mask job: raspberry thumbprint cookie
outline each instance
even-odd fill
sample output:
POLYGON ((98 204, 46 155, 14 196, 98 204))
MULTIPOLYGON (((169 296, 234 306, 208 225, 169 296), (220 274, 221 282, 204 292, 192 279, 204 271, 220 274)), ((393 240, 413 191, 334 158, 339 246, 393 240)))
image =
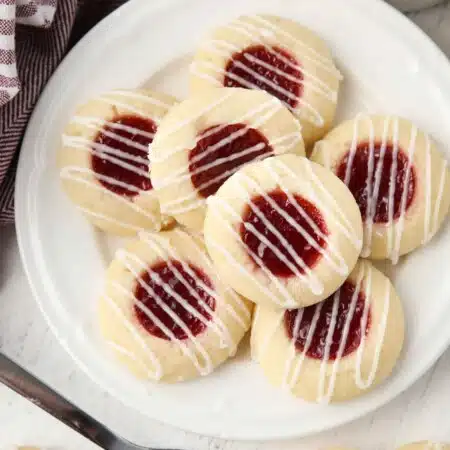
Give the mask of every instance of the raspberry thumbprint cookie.
POLYGON ((153 190, 149 169, 149 148, 161 120, 176 100, 172 97, 146 90, 118 90, 108 92, 80 106, 64 131, 62 147, 58 155, 58 163, 63 186, 69 197, 94 225, 108 232, 121 235, 132 235, 141 230, 159 230, 166 219, 161 216, 158 200, 153 190))
POLYGON ((224 183, 217 193, 209 199, 204 229, 205 241, 209 253, 220 276, 239 293, 256 303, 272 307, 291 308, 308 306, 324 299, 336 290, 347 278, 357 261, 362 245, 362 224, 358 207, 348 188, 329 171, 305 158, 294 155, 282 155, 247 165, 224 183))
POLYGON ((333 130, 321 141, 316 144, 311 159, 331 170, 347 185, 358 203, 364 224, 364 241, 362 256, 377 259, 391 259, 395 264, 401 256, 428 242, 437 232, 448 212, 450 201, 450 180, 447 162, 427 135, 410 122, 397 117, 361 115, 352 120, 343 123, 333 130))
POLYGON ((105 338, 120 360, 135 374, 155 381, 176 382, 211 373, 218 365, 235 354, 238 344, 251 325, 251 303, 246 301, 219 280, 205 251, 202 238, 178 229, 157 234, 141 233, 140 238, 129 243, 125 248, 118 251, 107 272, 105 291, 100 300, 99 311, 101 329, 105 338))
POLYGON ((264 90, 281 100, 299 120, 302 125, 302 132, 307 148, 327 132, 334 118, 337 103, 339 84, 342 77, 335 66, 330 52, 326 45, 315 33, 295 22, 280 17, 264 15, 254 16, 243 16, 215 30, 203 42, 197 52, 191 67, 191 92, 196 93, 212 87, 238 87, 264 90))
POLYGON ((421 442, 417 442, 404 445, 398 448, 397 450, 450 450, 450 444, 446 444, 437 442, 429 441, 419 441, 421 442))
POLYGON ((304 147, 299 124, 279 100, 262 91, 252 91, 234 88, 209 90, 182 102, 173 108, 161 123, 152 146, 151 159, 152 164, 151 176, 164 213, 174 217, 182 224, 190 228, 202 230, 207 198, 216 192, 223 182, 245 164, 271 156, 289 152, 304 155, 304 147))
POLYGON ((346 400, 360 395, 377 385, 390 375, 401 352, 404 335, 404 319, 402 305, 390 281, 368 261, 360 260, 351 274, 338 291, 319 304, 305 308, 283 311, 259 305, 255 313, 251 339, 252 356, 261 366, 268 380, 274 385, 285 387, 295 395, 311 402, 329 402, 346 400))

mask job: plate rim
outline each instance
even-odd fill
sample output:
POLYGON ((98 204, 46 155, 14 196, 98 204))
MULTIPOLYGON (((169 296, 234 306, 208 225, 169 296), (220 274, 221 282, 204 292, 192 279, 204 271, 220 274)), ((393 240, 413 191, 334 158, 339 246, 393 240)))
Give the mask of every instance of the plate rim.
MULTIPOLYGON (((271 440, 303 437, 340 426, 353 421, 370 413, 385 405, 396 398, 420 379, 435 363, 450 344, 450 328, 447 334, 443 333, 434 353, 413 375, 408 377, 401 387, 396 389, 388 395, 380 393, 376 402, 367 403, 350 414, 337 415, 327 423, 321 422, 305 431, 281 430, 271 431, 269 427, 261 430, 262 434, 254 433, 230 432, 223 434, 217 433, 206 426, 194 427, 191 420, 177 416, 171 421, 151 415, 148 410, 142 411, 130 400, 119 394, 114 387, 101 382, 92 370, 83 363, 67 340, 60 333, 46 307, 49 301, 42 298, 49 297, 43 278, 38 276, 40 269, 36 253, 32 248, 33 237, 32 228, 27 226, 26 221, 27 212, 30 207, 30 196, 25 195, 33 179, 32 174, 26 171, 26 149, 32 147, 33 136, 31 131, 35 128, 40 119, 40 111, 47 95, 51 93, 57 81, 88 45, 94 41, 96 36, 101 34, 121 16, 134 17, 133 9, 138 10, 140 4, 148 6, 148 0, 131 0, 121 6, 97 24, 76 44, 64 58, 48 82, 40 96, 27 126, 21 147, 17 170, 14 195, 15 203, 15 224, 20 255, 29 286, 41 312, 53 334, 78 367, 102 390, 108 392, 114 399, 151 419, 192 432, 226 439, 253 440, 271 440)), ((390 21, 406 30, 409 38, 414 38, 417 44, 421 46, 429 62, 434 60, 442 71, 434 75, 441 80, 438 86, 445 86, 444 81, 450 80, 450 62, 447 57, 432 39, 412 21, 392 6, 382 0, 351 0, 353 7, 366 9, 368 15, 370 10, 377 15, 383 14, 387 16, 386 23, 390 21)), ((160 9, 169 8, 173 5, 193 0, 153 0, 152 10, 156 11, 160 9)), ((349 6, 349 0, 338 0, 343 1, 349 6)))

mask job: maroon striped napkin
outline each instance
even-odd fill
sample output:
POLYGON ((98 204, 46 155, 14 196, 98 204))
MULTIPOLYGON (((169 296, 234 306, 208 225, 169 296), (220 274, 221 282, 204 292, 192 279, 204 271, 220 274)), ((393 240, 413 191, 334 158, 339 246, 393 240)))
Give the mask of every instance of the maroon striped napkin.
POLYGON ((13 222, 14 214, 14 203, 13 199, 15 170, 21 141, 30 115, 45 84, 69 48, 95 24, 127 0, 0 0, 0 225, 13 222))

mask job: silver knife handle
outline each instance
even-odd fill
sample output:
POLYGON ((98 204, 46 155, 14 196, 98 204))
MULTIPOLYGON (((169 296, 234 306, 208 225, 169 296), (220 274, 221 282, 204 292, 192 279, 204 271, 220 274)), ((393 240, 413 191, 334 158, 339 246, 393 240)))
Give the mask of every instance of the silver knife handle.
POLYGON ((50 414, 102 448, 109 450, 120 446, 118 437, 103 425, 74 405, 52 389, 14 362, 4 355, 0 354, 0 381, 19 394, 23 396, 50 414))

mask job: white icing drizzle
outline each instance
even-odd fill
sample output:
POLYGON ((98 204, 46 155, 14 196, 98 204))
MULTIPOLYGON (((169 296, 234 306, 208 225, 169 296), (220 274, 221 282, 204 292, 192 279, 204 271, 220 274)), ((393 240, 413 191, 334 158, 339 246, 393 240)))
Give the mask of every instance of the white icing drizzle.
MULTIPOLYGON (((126 205, 134 211, 151 221, 153 225, 156 225, 156 219, 153 214, 152 214, 134 202, 130 202, 128 198, 117 194, 105 188, 99 183, 91 181, 92 170, 80 167, 74 167, 70 166, 62 169, 60 173, 61 178, 70 179, 86 186, 92 189, 101 191, 104 195, 113 197, 118 202, 126 205)), ((109 222, 114 223, 124 228, 136 231, 143 229, 132 224, 98 212, 82 206, 76 207, 85 214, 109 222)), ((97 178, 106 182, 129 188, 126 184, 109 177, 97 174, 97 178)), ((152 193, 145 193, 145 195, 152 195, 152 193)), ((133 187, 136 191, 138 190, 133 187)))
MULTIPOLYGON (((98 130, 106 127, 124 131, 148 138, 153 139, 155 133, 150 133, 133 127, 121 124, 117 122, 110 121, 102 119, 98 117, 90 116, 84 116, 76 115, 71 119, 71 123, 76 123, 78 124, 94 130, 98 130)), ((122 142, 124 142, 131 146, 135 146, 135 148, 142 148, 142 146, 134 141, 132 141, 116 134, 113 134, 104 130, 103 129, 103 134, 122 142)), ((148 148, 145 146, 145 152, 148 153, 148 148)))
MULTIPOLYGON (((296 210, 313 230, 316 235, 327 243, 326 249, 319 245, 311 234, 310 234, 295 221, 284 209, 280 208, 276 202, 251 178, 242 173, 241 176, 245 183, 250 186, 251 191, 261 195, 273 209, 282 217, 307 241, 310 246, 318 251, 323 256, 325 261, 329 263, 331 269, 342 275, 346 275, 349 271, 344 259, 339 253, 334 245, 315 223, 300 205, 289 191, 279 175, 267 164, 268 171, 277 182, 278 186, 286 193, 288 199, 296 210), (334 256, 338 261, 337 265, 333 260, 334 256)), ((307 276, 314 279, 319 293, 323 292, 323 286, 320 285, 314 274, 299 256, 295 253, 290 244, 276 228, 267 220, 262 212, 251 201, 251 197, 243 186, 239 183, 239 187, 242 193, 247 199, 248 205, 252 210, 266 226, 278 239, 281 244, 294 260, 296 265, 303 268, 306 272, 307 276)), ((253 227, 253 233, 263 242, 260 236, 253 227)), ((299 278, 305 278, 300 273, 299 278)), ((274 251, 271 243, 270 248, 274 251)))
MULTIPOLYGON (((235 305, 239 310, 240 312, 235 311, 233 307, 227 304, 227 310, 232 316, 243 328, 247 328, 247 326, 244 322, 241 316, 242 315, 245 320, 249 321, 251 317, 251 313, 250 311, 240 296, 230 287, 227 284, 224 288, 224 292, 232 297, 235 305)), ((194 236, 203 240, 202 234, 195 234, 194 232, 186 233, 178 229, 174 229, 173 232, 180 236, 182 236, 185 242, 189 242, 195 252, 202 257, 203 262, 210 270, 215 272, 215 268, 206 253, 199 246, 195 241, 193 237, 194 236)))
MULTIPOLYGON (((195 114, 184 120, 177 123, 175 126, 168 130, 163 129, 159 131, 159 136, 163 139, 187 126, 194 124, 203 116, 205 116, 219 106, 229 99, 234 92, 231 90, 225 90, 225 94, 216 101, 211 103, 203 108, 195 114)), ((280 109, 280 102, 275 98, 271 98, 239 117, 234 119, 233 123, 240 123, 251 120, 269 113, 270 115, 266 120, 280 109)), ((186 152, 186 145, 178 147, 171 147, 169 151, 165 151, 162 155, 158 156, 151 154, 151 159, 153 163, 162 163, 181 152, 186 152)), ((220 124, 206 132, 196 136, 191 146, 195 147, 200 140, 210 136, 226 128, 230 123, 220 124)), ((298 130, 301 135, 301 128, 299 124, 298 130)), ((201 157, 205 157, 203 154, 201 157)))
MULTIPOLYGON (((307 241, 308 245, 320 252, 329 268, 341 275, 347 274, 349 269, 342 254, 320 229, 297 201, 292 193, 292 189, 288 189, 282 177, 276 169, 280 169, 302 189, 306 183, 312 200, 322 213, 334 220, 350 243, 358 249, 361 247, 361 242, 356 236, 356 231, 346 218, 344 213, 313 172, 309 164, 309 180, 299 176, 283 162, 276 158, 270 158, 263 162, 264 170, 275 182, 276 187, 286 194, 289 200, 296 210, 312 228, 317 237, 308 232, 304 227, 297 223, 293 217, 280 207, 256 181, 241 171, 234 175, 234 182, 238 189, 236 194, 243 199, 263 224, 277 240, 282 250, 261 233, 250 223, 244 223, 245 228, 255 236, 261 243, 257 254, 249 248, 245 249, 268 279, 271 285, 277 289, 283 298, 275 295, 239 262, 234 255, 225 248, 220 242, 208 237, 208 243, 220 251, 233 266, 239 268, 253 283, 257 283, 259 289, 282 307, 296 307, 298 304, 282 282, 266 268, 262 258, 262 253, 268 248, 284 264, 294 273, 296 278, 305 285, 316 295, 320 295, 324 289, 324 284, 309 267, 281 233, 251 199, 255 194, 260 196, 302 236, 307 241), (322 200, 315 193, 316 189, 322 189, 325 194, 322 200), (327 244, 324 249, 316 239, 324 239, 327 244), (286 257, 286 251, 291 258, 286 257)), ((213 196, 208 199, 210 207, 208 212, 215 215, 227 228, 237 242, 241 242, 241 238, 234 224, 241 222, 241 211, 236 211, 230 203, 218 196, 213 196)))
POLYGON ((310 60, 314 64, 319 66, 323 69, 328 71, 335 76, 340 80, 342 80, 342 76, 338 70, 329 58, 324 56, 306 44, 303 41, 296 38, 291 34, 286 31, 282 28, 275 25, 270 21, 258 15, 254 18, 268 28, 276 32, 293 41, 296 45, 300 45, 307 51, 306 58, 310 60))
MULTIPOLYGON (((281 215, 298 231, 303 235, 310 245, 322 254, 333 270, 342 275, 349 273, 349 268, 343 257, 335 246, 321 230, 298 203, 277 172, 267 165, 267 170, 286 194, 289 200, 319 238, 324 239, 327 245, 326 251, 307 233, 284 211, 280 208, 268 197, 266 198, 274 209, 281 215), (332 259, 336 258, 336 262, 332 259)), ((326 215, 333 218, 347 238, 355 248, 360 248, 361 243, 360 240, 353 237, 357 234, 349 222, 344 213, 331 196, 327 196, 327 202, 322 202, 313 189, 312 199, 321 210, 326 212, 326 215), (336 217, 336 209, 338 213, 339 218, 336 217), (326 203, 330 203, 331 207, 326 203)), ((310 165, 308 167, 308 173, 311 178, 312 183, 317 188, 325 188, 314 173, 310 165)), ((275 163, 293 178, 297 175, 283 162, 278 161, 275 163)), ((327 189, 321 192, 328 194, 327 189)), ((253 180, 249 180, 253 183, 253 180)))
POLYGON ((144 102, 153 105, 166 109, 170 109, 173 105, 171 103, 167 103, 161 100, 149 95, 142 94, 136 91, 122 90, 114 90, 105 96, 115 97, 113 96, 121 96, 127 98, 133 98, 144 102))
MULTIPOLYGON (((310 193, 312 199, 325 214, 334 219, 336 225, 350 243, 355 249, 360 249, 362 244, 361 240, 358 236, 359 234, 341 207, 314 172, 311 166, 307 166, 309 175, 311 178, 312 188, 309 193, 310 193), (316 195, 316 190, 321 192, 324 197, 324 202, 316 195)), ((277 162, 291 177, 295 178, 296 174, 285 164, 278 161, 277 162)))
MULTIPOLYGON (((208 240, 208 244, 220 252, 234 268, 245 275, 249 280, 249 282, 257 283, 259 289, 272 300, 275 304, 281 306, 279 307, 293 308, 297 306, 297 302, 295 302, 283 283, 268 270, 260 257, 250 249, 247 250, 249 254, 258 265, 266 277, 270 279, 276 289, 279 295, 273 293, 271 289, 269 289, 262 283, 258 282, 253 273, 248 270, 245 266, 240 263, 232 253, 227 250, 224 246, 209 237, 208 240), (278 298, 280 294, 282 299, 278 298)), ((235 229, 229 221, 224 220, 224 224, 228 230, 235 238, 240 240, 240 235, 235 229)), ((211 208, 210 211, 218 218, 223 220, 223 216, 219 213, 218 208, 211 208)), ((209 198, 211 200, 218 198, 214 196, 209 198)))
POLYGON ((441 203, 443 198, 445 182, 447 177, 447 168, 448 164, 447 160, 444 160, 442 166, 440 179, 439 186, 438 195, 436 199, 434 211, 433 216, 433 223, 432 228, 427 237, 428 239, 435 234, 438 228, 439 224, 439 212, 441 203))
MULTIPOLYGON (((305 344, 305 351, 300 354, 296 363, 294 369, 291 379, 289 381, 289 374, 291 371, 291 365, 295 360, 296 354, 295 341, 291 339, 290 354, 286 360, 285 373, 285 378, 283 381, 282 387, 292 390, 294 383, 298 378, 301 368, 306 357, 306 352, 309 348, 312 341, 323 304, 324 303, 319 303, 316 309, 310 326, 305 344)), ((294 323, 295 331, 299 331, 303 313, 301 312, 294 323)))
MULTIPOLYGON (((367 201, 364 225, 364 243, 361 255, 366 258, 371 255, 373 233, 376 226, 374 219, 379 201, 386 202, 388 214, 386 247, 388 257, 394 265, 398 262, 400 254, 400 246, 405 227, 409 188, 413 169, 417 140, 419 131, 416 126, 411 125, 409 143, 406 153, 407 161, 403 177, 403 189, 401 193, 399 215, 397 220, 394 216, 394 209, 396 189, 398 177, 398 155, 400 150, 399 139, 399 118, 387 116, 384 121, 382 136, 375 136, 373 119, 369 116, 360 114, 355 118, 352 139, 347 157, 347 165, 344 181, 348 186, 351 181, 352 166, 360 139, 359 127, 362 121, 369 125, 369 146, 368 177, 366 183, 367 201), (392 163, 389 175, 389 190, 386 198, 379 199, 386 149, 389 144, 392 145, 392 163), (380 142, 379 158, 375 166, 375 146, 376 142, 380 142), (392 126, 392 138, 389 131, 392 126)), ((432 198, 431 145, 429 136, 425 134, 425 161, 423 186, 424 192, 424 222, 422 243, 426 243, 436 233, 439 223, 439 212, 444 193, 444 189, 447 173, 447 161, 443 159, 439 182, 439 189, 434 203, 432 198)), ((326 142, 321 142, 321 149, 325 154, 325 161, 330 169, 331 161, 329 157, 333 150, 327 149, 326 142)))
MULTIPOLYGON (((276 228, 269 221, 256 205, 250 201, 250 197, 248 197, 250 207, 264 224, 279 241, 284 250, 288 251, 289 255, 295 260, 292 263, 277 246, 273 245, 267 237, 261 233, 250 223, 244 223, 244 227, 254 235, 261 243, 265 247, 261 252, 258 247, 258 254, 262 254, 266 247, 273 252, 281 262, 285 264, 294 274, 299 280, 308 285, 311 290, 314 294, 319 295, 323 292, 323 286, 318 279, 316 275, 308 266, 304 261, 295 251, 289 243, 276 228), (305 273, 300 272, 299 267, 305 271, 305 273)), ((223 210, 224 210, 237 222, 241 221, 241 216, 225 201, 219 197, 215 197, 215 203, 223 210)), ((268 201, 269 197, 264 194, 263 197, 268 201)), ((261 258, 262 265, 263 263, 261 258)))
MULTIPOLYGON (((208 113, 208 111, 212 110, 219 106, 230 98, 233 94, 233 90, 228 90, 223 92, 225 93, 215 101, 207 105, 203 108, 199 110, 196 114, 191 115, 183 121, 179 121, 176 125, 169 129, 168 130, 164 129, 159 131, 159 135, 162 139, 167 137, 193 122, 195 122, 201 117, 208 113)), ((168 153, 170 154, 165 155, 166 158, 172 156, 172 153, 168 153)), ((184 150, 182 149, 176 149, 175 153, 184 150)), ((162 160, 157 160, 159 162, 162 160)))
MULTIPOLYGON (((274 37, 274 32, 288 39, 296 46, 300 46, 303 50, 302 58, 310 64, 324 70, 340 81, 342 76, 333 64, 332 60, 322 55, 306 44, 270 21, 260 16, 255 16, 251 18, 259 24, 257 26, 247 20, 239 19, 223 27, 245 36, 255 45, 260 45, 270 54, 280 60, 288 67, 302 73, 303 77, 296 77, 271 64, 264 61, 248 53, 242 55, 251 63, 255 63, 279 76, 296 83, 334 103, 337 101, 337 90, 332 89, 329 85, 315 75, 314 71, 309 71, 273 49, 276 42, 267 43, 267 38, 274 37)), ((319 127, 323 126, 324 120, 320 112, 309 103, 305 101, 304 96, 297 96, 270 79, 252 69, 240 61, 233 60, 233 54, 243 52, 240 47, 227 40, 221 40, 212 38, 203 44, 204 48, 225 58, 226 63, 231 59, 236 67, 247 73, 253 78, 265 84, 280 95, 298 103, 301 107, 309 112, 304 118, 319 127)), ((190 68, 191 73, 218 86, 222 85, 221 77, 227 76, 241 85, 250 89, 262 89, 255 84, 208 61, 203 60, 193 62, 190 68), (203 68, 214 72, 220 76, 219 78, 209 75, 203 68)), ((298 108, 293 108, 288 102, 284 102, 285 106, 292 110, 298 108)))
MULTIPOLYGON (((123 131, 153 140, 154 134, 129 125, 125 125, 93 116, 76 115, 72 118, 71 123, 80 125, 87 129, 100 132, 107 137, 133 148, 143 155, 132 155, 106 144, 94 141, 79 135, 71 135, 63 134, 62 141, 64 146, 74 151, 84 151, 103 159, 116 166, 150 180, 150 173, 137 167, 131 163, 148 163, 148 147, 118 134, 118 132, 123 131)), ((60 174, 61 178, 71 180, 102 192, 102 194, 126 205, 133 210, 152 222, 153 226, 157 226, 157 216, 137 204, 134 198, 117 194, 104 186, 101 182, 123 188, 139 196, 154 196, 153 191, 143 191, 135 186, 105 175, 96 172, 90 167, 83 167, 76 165, 62 167, 60 174)), ((139 92, 118 90, 102 95, 98 100, 129 111, 133 114, 152 121, 158 124, 160 116, 154 115, 147 111, 117 100, 117 96, 127 99, 137 99, 156 107, 167 109, 171 106, 151 96, 140 94, 139 92)), ((86 214, 120 226, 133 231, 138 231, 142 228, 126 221, 126 216, 122 219, 105 215, 88 208, 79 206, 78 208, 86 214)))
MULTIPOLYGON (((103 298, 124 326, 130 333, 130 334, 148 357, 155 368, 153 372, 149 370, 149 378, 155 380, 159 380, 163 374, 161 363, 132 323, 114 301, 107 295, 103 293, 103 298)), ((134 298, 131 293, 121 286, 120 284, 116 283, 115 288, 125 295, 134 298)), ((144 363, 146 367, 148 366, 144 363)))
MULTIPOLYGON (((362 379, 361 369, 363 354, 367 338, 366 332, 362 335, 362 339, 357 351, 357 366, 355 381, 357 385, 360 389, 367 389, 372 385, 375 378, 379 362, 382 347, 386 330, 388 316, 390 305, 390 297, 391 287, 389 279, 386 278, 385 283, 385 292, 383 308, 381 319, 378 325, 376 344, 376 346, 372 362, 371 370, 366 381, 362 379)), ((361 323, 361 328, 364 330, 367 324, 369 311, 369 303, 367 298, 370 292, 371 284, 371 273, 370 270, 367 277, 366 300, 361 323)), ((372 324, 373 327, 376 324, 372 324)))
MULTIPOLYGON (((324 344, 324 355, 320 362, 318 388, 316 400, 320 403, 328 403, 332 399, 340 366, 344 359, 352 355, 343 356, 349 335, 351 323, 355 313, 359 295, 362 291, 365 296, 364 308, 359 329, 366 330, 371 303, 372 268, 362 263, 355 280, 355 287, 345 321, 336 357, 333 361, 328 360, 333 342, 333 337, 337 323, 340 299, 340 289, 335 293, 332 300, 333 304, 330 321, 324 344), (328 369, 331 365, 331 373, 328 377, 328 369)), ((387 278, 384 302, 379 323, 372 323, 368 333, 361 333, 361 342, 353 354, 354 362, 355 384, 362 390, 368 389, 373 383, 377 372, 382 346, 384 341, 390 304, 391 285, 387 278), (374 339, 372 333, 376 333, 376 344, 373 352, 370 372, 366 380, 362 380, 362 372, 363 358, 368 338, 374 339)), ((307 336, 302 336, 305 341, 303 350, 298 352, 295 345, 296 339, 300 330, 303 314, 303 309, 299 309, 296 315, 291 339, 289 344, 282 382, 282 386, 292 391, 300 381, 300 374, 305 361, 308 357, 307 353, 314 338, 323 303, 315 305, 315 312, 308 330, 307 336)), ((284 327, 284 312, 280 312, 278 316, 274 321, 274 328, 270 330, 265 341, 259 345, 258 350, 259 354, 263 354, 269 344, 272 337, 279 327, 284 327)))
POLYGON ((129 111, 131 114, 143 117, 145 117, 149 118, 157 123, 157 117, 153 115, 151 115, 146 111, 144 109, 135 107, 130 104, 118 101, 117 99, 109 99, 105 97, 99 97, 99 99, 98 100, 105 103, 114 105, 116 108, 120 108, 124 110, 129 111))
POLYGON ((134 232, 144 231, 144 228, 128 223, 100 213, 94 211, 90 209, 79 206, 77 208, 83 213, 88 216, 107 222, 112 223, 119 226, 133 231, 134 232))
MULTIPOLYGON (((400 250, 400 245, 404 228, 404 224, 407 206, 407 195, 409 190, 408 188, 410 181, 416 146, 417 135, 418 131, 416 127, 413 127, 411 131, 410 141, 407 153, 408 162, 404 179, 404 188, 401 195, 400 212, 400 216, 396 222, 394 222, 393 215, 393 202, 389 202, 389 222, 394 224, 393 230, 389 229, 389 244, 391 244, 391 232, 395 234, 393 238, 392 247, 390 247, 391 260, 395 264, 398 262, 400 250)), ((394 148, 394 160, 391 169, 391 180, 396 180, 397 167, 398 137, 398 120, 396 122, 394 142, 397 142, 394 148)), ((395 187, 395 183, 390 183, 390 198, 394 198, 395 187)))
POLYGON ((150 239, 146 237, 141 238, 163 259, 166 251, 170 258, 166 259, 168 267, 171 269, 175 276, 188 291, 197 301, 201 306, 212 318, 210 322, 205 320, 203 316, 200 314, 186 302, 167 285, 162 286, 165 291, 171 295, 186 309, 195 317, 211 328, 219 337, 221 341, 221 348, 231 348, 233 354, 236 350, 238 342, 234 341, 224 323, 205 301, 200 296, 196 290, 194 289, 171 261, 172 259, 180 262, 183 270, 192 278, 199 287, 216 301, 220 301, 220 296, 216 293, 214 289, 209 288, 195 273, 187 263, 179 257, 177 253, 173 247, 167 245, 163 238, 161 239, 154 235, 150 239))
MULTIPOLYGON (((143 280, 142 275, 149 273, 152 283, 163 289, 170 297, 192 316, 208 327, 208 330, 218 336, 220 348, 227 349, 230 356, 235 354, 238 343, 231 335, 230 331, 218 314, 217 309, 221 307, 220 303, 222 299, 219 293, 205 284, 203 280, 193 271, 188 261, 182 259, 176 249, 163 235, 149 234, 145 232, 141 232, 138 237, 156 254, 160 261, 164 261, 175 277, 211 318, 210 321, 192 306, 168 284, 163 282, 156 273, 151 270, 151 266, 135 254, 124 250, 118 250, 116 257, 133 276, 138 284, 153 298, 156 303, 188 337, 186 340, 177 339, 172 330, 164 325, 153 312, 134 296, 133 292, 116 282, 112 283, 113 287, 122 295, 124 295, 146 315, 195 366, 200 375, 208 375, 213 369, 213 360, 205 347, 201 342, 200 336, 194 336, 185 322, 163 300, 150 285, 143 280), (216 307, 214 311, 198 292, 199 287, 216 301, 216 307), (195 289, 179 269, 174 265, 173 261, 179 262, 181 267, 194 282, 195 289)), ((108 303, 138 344, 148 354, 156 371, 149 373, 150 378, 157 380, 164 375, 161 362, 143 337, 146 331, 138 330, 140 326, 127 319, 127 314, 120 310, 113 300, 105 296, 108 303)), ((227 305, 227 312, 242 328, 246 329, 250 314, 242 299, 233 291, 234 305, 227 305)), ((211 263, 205 253, 195 242, 192 236, 180 230, 175 230, 185 243, 189 243, 191 249, 207 267, 212 268, 211 263)), ((137 357, 129 349, 117 348, 119 344, 115 343, 116 350, 137 362, 137 357)), ((139 366, 149 367, 142 361, 138 361, 139 366)), ((232 293, 228 288, 224 292, 232 293)))
POLYGON ((425 207, 424 228, 422 244, 426 243, 429 239, 430 233, 431 205, 432 198, 431 200, 431 154, 430 149, 431 143, 428 135, 426 135, 426 144, 425 167, 425 190, 424 194, 425 200, 425 207))
POLYGON ((138 163, 147 163, 147 159, 138 156, 130 155, 107 145, 93 142, 91 140, 81 137, 74 137, 63 135, 63 144, 74 149, 78 149, 87 151, 96 156, 126 170, 134 173, 142 177, 149 178, 148 172, 138 168, 133 165, 128 163, 124 160, 132 161, 138 163))
MULTIPOLYGON (((202 165, 193 171, 188 170, 191 163, 197 163, 203 159, 243 136, 251 128, 258 129, 283 108, 281 102, 272 97, 266 102, 252 109, 232 122, 237 123, 243 123, 244 127, 230 134, 191 159, 187 159, 186 164, 175 170, 162 180, 154 180, 154 187, 158 190, 177 185, 190 180, 193 175, 198 175, 219 166, 225 162, 231 161, 259 151, 266 147, 263 142, 240 150, 227 158, 216 158, 210 163, 202 165)), ((199 196, 198 191, 206 188, 227 178, 237 172, 243 166, 239 166, 232 169, 224 171, 210 180, 203 183, 194 190, 178 196, 175 200, 163 202, 162 209, 166 214, 175 215, 191 211, 202 206, 206 203, 206 199, 199 196)), ((277 149, 277 154, 290 152, 296 145, 302 141, 301 127, 297 124, 299 130, 270 140, 267 145, 277 149)), ((186 147, 173 148, 160 155, 150 154, 151 164, 162 164, 169 158, 181 152, 187 152, 186 147)), ((191 148, 196 146, 200 140, 220 132, 231 123, 221 124, 205 133, 196 136, 191 148)), ((223 101, 212 103, 209 107, 202 109, 201 114, 206 114, 222 103, 223 101)), ((189 126, 200 118, 198 114, 193 117, 182 122, 182 126, 189 126)), ((264 154, 256 157, 251 162, 255 162, 264 159, 269 155, 264 154)), ((182 127, 178 125, 173 129, 178 130, 182 127)), ((169 133, 164 132, 165 135, 173 133, 169 130, 169 133)))
POLYGON ((434 206, 434 211, 431 211, 431 205, 432 201, 431 194, 431 172, 430 168, 431 164, 431 153, 429 147, 430 143, 428 138, 427 144, 428 148, 427 159, 427 170, 426 168, 427 185, 429 182, 429 186, 427 189, 425 198, 426 200, 426 209, 427 213, 425 218, 423 243, 428 242, 435 234, 439 226, 439 213, 444 193, 444 189, 447 176, 448 168, 447 169, 448 164, 447 160, 443 160, 441 171, 439 178, 439 186, 437 195, 434 206))
MULTIPOLYGON (((256 361, 258 361, 260 355, 264 354, 266 352, 269 345, 278 328, 279 328, 282 323, 284 315, 284 311, 280 311, 278 315, 277 320, 275 320, 272 327, 268 330, 264 329, 264 337, 261 342, 258 343, 257 352, 256 354, 252 354, 256 361)), ((257 328, 261 317, 260 307, 258 305, 255 309, 254 317, 254 321, 253 328, 257 328)))
POLYGON ((155 375, 148 367, 144 362, 133 353, 127 350, 127 349, 113 341, 110 340, 106 342, 109 347, 119 354, 125 356, 141 367, 146 374, 149 379, 155 379, 155 375))

